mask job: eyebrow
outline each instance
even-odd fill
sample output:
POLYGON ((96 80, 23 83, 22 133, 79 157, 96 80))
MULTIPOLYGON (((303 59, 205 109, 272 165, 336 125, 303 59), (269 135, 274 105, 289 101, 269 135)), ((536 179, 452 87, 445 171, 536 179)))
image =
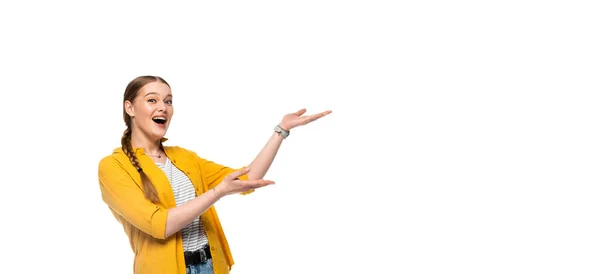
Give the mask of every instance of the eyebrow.
MULTIPOLYGON (((160 95, 156 92, 150 92, 146 94, 143 96, 145 97, 149 95, 160 95)), ((172 98, 172 93, 170 93, 165 97, 167 97, 171 96, 172 98)))

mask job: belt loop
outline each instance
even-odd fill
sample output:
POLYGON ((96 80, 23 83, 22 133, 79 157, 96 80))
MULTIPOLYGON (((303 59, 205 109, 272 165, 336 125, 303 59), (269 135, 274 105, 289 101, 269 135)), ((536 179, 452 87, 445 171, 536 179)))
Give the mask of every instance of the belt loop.
POLYGON ((203 264, 207 261, 207 257, 205 252, 202 248, 201 250, 199 250, 200 263, 203 264))

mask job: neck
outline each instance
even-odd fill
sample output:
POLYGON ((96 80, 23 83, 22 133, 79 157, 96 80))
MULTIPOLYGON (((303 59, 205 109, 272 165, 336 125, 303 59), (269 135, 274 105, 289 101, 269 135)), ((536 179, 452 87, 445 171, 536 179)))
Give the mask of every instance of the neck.
POLYGON ((131 141, 132 148, 135 150, 137 148, 142 148, 146 154, 155 155, 159 155, 162 151, 160 144, 160 139, 158 140, 151 139, 144 135, 145 134, 141 134, 137 131, 133 131, 135 132, 132 132, 131 141))

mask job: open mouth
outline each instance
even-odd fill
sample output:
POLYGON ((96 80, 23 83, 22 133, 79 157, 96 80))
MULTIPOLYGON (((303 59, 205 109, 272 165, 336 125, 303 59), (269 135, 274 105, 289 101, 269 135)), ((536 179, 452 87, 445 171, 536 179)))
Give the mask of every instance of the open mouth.
POLYGON ((156 123, 160 125, 164 125, 166 122, 167 121, 166 118, 162 117, 155 117, 151 119, 156 123))

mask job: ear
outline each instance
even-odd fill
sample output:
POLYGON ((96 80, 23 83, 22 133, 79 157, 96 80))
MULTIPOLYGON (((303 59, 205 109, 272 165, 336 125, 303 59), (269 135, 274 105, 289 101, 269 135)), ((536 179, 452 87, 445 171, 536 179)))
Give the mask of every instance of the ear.
POLYGON ((134 109, 133 108, 133 104, 129 101, 128 100, 124 102, 124 107, 127 114, 133 118, 135 115, 134 109))

